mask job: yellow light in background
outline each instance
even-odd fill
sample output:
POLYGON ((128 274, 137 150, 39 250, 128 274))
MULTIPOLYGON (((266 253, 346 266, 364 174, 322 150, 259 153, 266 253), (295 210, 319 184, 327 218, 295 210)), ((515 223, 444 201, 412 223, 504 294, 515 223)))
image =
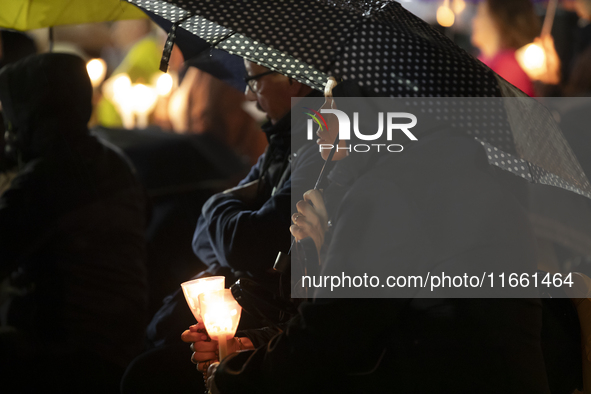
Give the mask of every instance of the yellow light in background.
POLYGON ((156 87, 157 93, 161 96, 167 96, 171 91, 173 87, 173 79, 171 75, 166 73, 160 75, 157 80, 156 83, 156 87))
POLYGON ((449 6, 449 0, 446 0, 443 5, 438 8, 436 16, 437 21, 441 26, 446 27, 451 27, 455 21, 455 17, 454 13, 449 6))
POLYGON ((147 86, 143 84, 135 84, 132 88, 131 95, 131 99, 133 103, 134 109, 138 114, 148 113, 152 108, 155 104, 157 99, 157 95, 154 89, 147 86))
POLYGON ((91 81, 93 87, 97 87, 101 84, 104 79, 106 75, 106 68, 107 70, 106 64, 104 60, 99 58, 89 60, 86 65, 87 71, 91 81))
POLYGON ((530 44, 525 47, 524 53, 524 66, 529 69, 535 69, 544 67, 545 55, 544 50, 539 46, 535 44, 530 44))
POLYGON ((106 97, 115 103, 122 120, 123 126, 128 129, 135 127, 135 120, 133 110, 134 110, 131 95, 132 91, 131 90, 132 83, 128 75, 124 73, 115 76, 108 79, 103 86, 103 92, 106 97))
POLYGON ((131 91, 130 99, 133 106, 134 112, 137 116, 136 127, 142 129, 148 127, 148 115, 154 108, 157 102, 158 96, 155 88, 150 87, 139 83, 132 86, 131 91))
POLYGON ((117 103, 121 104, 129 99, 129 95, 131 87, 131 80, 127 74, 120 74, 115 77, 112 83, 112 100, 117 103))
POLYGON ((466 4, 464 0, 453 0, 452 7, 454 13, 458 15, 463 12, 463 11, 466 7, 466 4))
POLYGON ((532 43, 517 50, 515 54, 516 59, 521 67, 532 80, 539 80, 543 78, 547 72, 546 59, 546 55, 544 50, 540 45, 532 43))

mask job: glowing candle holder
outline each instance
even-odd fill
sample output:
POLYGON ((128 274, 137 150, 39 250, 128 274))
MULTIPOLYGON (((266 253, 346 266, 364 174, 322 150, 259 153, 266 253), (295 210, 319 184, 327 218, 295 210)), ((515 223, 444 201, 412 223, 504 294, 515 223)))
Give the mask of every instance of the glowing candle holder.
POLYGON ((199 294, 199 301, 204 323, 208 333, 211 338, 218 341, 220 361, 226 357, 227 353, 227 339, 233 337, 237 329, 241 314, 241 307, 234 298, 230 289, 199 294))
POLYGON ((181 286, 187 302, 193 314, 198 322, 202 322, 201 312, 200 308, 199 297, 202 293, 224 290, 225 284, 225 277, 221 276, 215 276, 213 277, 201 278, 182 283, 181 286))

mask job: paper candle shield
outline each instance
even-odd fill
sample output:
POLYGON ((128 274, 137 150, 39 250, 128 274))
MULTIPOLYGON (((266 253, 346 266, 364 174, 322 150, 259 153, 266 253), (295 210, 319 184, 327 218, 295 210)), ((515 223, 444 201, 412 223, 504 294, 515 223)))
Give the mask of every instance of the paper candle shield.
POLYGON ((227 338, 233 337, 237 329, 241 314, 241 307, 234 298, 229 289, 226 290, 204 293, 199 296, 200 306, 204 324, 210 337, 215 340, 220 340, 220 337, 227 338))
POLYGON ((187 302, 191 310, 197 321, 202 322, 199 300, 199 295, 207 292, 224 290, 225 284, 225 278, 222 276, 213 276, 215 277, 210 277, 193 280, 182 283, 181 286, 187 302))

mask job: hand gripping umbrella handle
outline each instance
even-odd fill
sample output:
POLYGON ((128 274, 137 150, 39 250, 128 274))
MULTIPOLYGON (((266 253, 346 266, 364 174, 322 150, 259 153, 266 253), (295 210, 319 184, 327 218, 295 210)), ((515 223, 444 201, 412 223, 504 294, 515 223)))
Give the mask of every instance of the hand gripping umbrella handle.
MULTIPOLYGON (((290 258, 291 252, 296 242, 295 238, 293 238, 289 251, 287 253, 279 252, 273 267, 275 271, 284 272, 290 267, 290 258)), ((328 157, 323 166, 314 187, 314 190, 318 190, 326 175, 327 166, 331 162, 336 151, 336 148, 339 142, 339 136, 337 134, 331 150, 328 157)), ((324 96, 328 98, 333 98, 332 90, 338 83, 334 77, 329 77, 325 85, 324 96)))

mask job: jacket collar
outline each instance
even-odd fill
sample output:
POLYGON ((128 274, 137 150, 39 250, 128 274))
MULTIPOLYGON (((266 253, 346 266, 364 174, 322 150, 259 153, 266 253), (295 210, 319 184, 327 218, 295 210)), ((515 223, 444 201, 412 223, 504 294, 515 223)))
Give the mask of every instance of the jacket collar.
MULTIPOLYGON (((273 124, 269 121, 262 125, 262 129, 266 136, 269 144, 287 149, 289 149, 293 142, 293 148, 300 146, 305 142, 306 138, 305 131, 306 133, 306 116, 303 111, 301 111, 296 108, 292 108, 292 110, 279 120, 277 123, 273 124), (292 124, 298 125, 292 129, 292 124), (295 119, 291 120, 293 116, 295 119)), ((318 91, 314 90, 305 97, 322 97, 322 93, 318 91)))

